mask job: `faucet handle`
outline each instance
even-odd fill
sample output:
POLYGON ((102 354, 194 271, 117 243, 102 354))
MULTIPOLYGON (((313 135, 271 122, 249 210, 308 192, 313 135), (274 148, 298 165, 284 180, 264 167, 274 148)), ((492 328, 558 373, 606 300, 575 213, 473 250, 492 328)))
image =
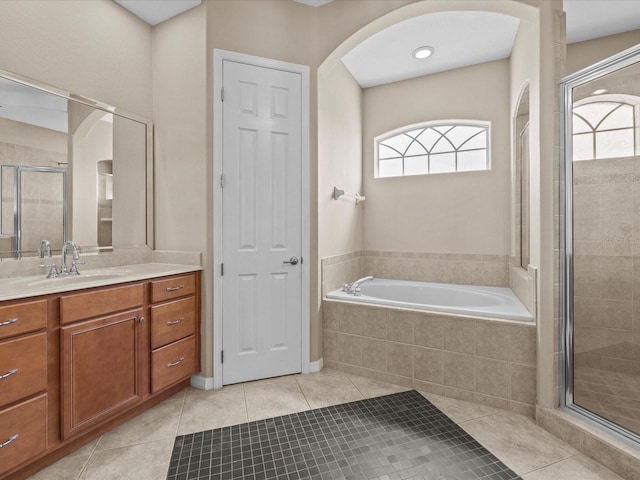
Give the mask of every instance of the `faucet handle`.
POLYGON ((46 278, 54 278, 59 276, 59 272, 58 271, 55 263, 50 263, 52 264, 43 264, 39 265, 39 268, 49 268, 49 271, 46 278))
POLYGON ((70 276, 72 274, 78 275, 81 273, 77 270, 77 266, 78 264, 83 265, 87 262, 83 261, 77 260, 74 259, 71 264, 71 267, 69 271, 70 276))

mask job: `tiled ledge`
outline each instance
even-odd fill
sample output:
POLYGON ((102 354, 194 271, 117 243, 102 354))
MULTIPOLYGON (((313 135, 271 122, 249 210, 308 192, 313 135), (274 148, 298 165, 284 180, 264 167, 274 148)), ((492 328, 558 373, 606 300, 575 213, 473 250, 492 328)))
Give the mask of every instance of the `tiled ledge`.
POLYGON ((557 437, 563 440, 579 451, 602 464, 625 479, 632 480, 640 480, 640 447, 634 446, 624 442, 596 428, 585 421, 563 410, 557 409, 548 409, 537 407, 536 412, 536 420, 539 425, 557 437))

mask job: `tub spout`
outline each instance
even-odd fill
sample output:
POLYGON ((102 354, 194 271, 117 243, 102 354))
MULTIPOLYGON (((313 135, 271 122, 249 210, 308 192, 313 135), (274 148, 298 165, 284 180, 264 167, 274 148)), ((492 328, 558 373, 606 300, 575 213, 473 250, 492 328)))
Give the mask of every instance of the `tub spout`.
POLYGON ((347 292, 356 296, 360 296, 360 285, 365 282, 371 280, 373 280, 373 276, 366 276, 355 281, 351 284, 349 286, 347 292))

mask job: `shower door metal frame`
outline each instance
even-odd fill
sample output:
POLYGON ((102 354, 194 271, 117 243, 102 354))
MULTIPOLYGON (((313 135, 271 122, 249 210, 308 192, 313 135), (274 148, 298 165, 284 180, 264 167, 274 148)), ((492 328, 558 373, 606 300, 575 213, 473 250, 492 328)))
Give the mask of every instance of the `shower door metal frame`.
POLYGON ((16 258, 22 258, 22 214, 21 181, 23 172, 61 173, 63 177, 63 244, 67 239, 67 171, 65 168, 49 167, 37 167, 17 165, 15 169, 15 183, 14 188, 15 194, 14 199, 14 233, 16 238, 15 243, 16 248, 15 251, 16 258))
POLYGON ((581 85, 634 64, 640 62, 640 46, 635 46, 563 78, 560 82, 560 163, 559 181, 560 233, 560 300, 559 304, 561 325, 560 346, 561 359, 559 377, 560 406, 575 414, 593 425, 603 428, 622 439, 636 444, 640 443, 640 435, 630 431, 611 421, 574 403, 573 390, 573 269, 574 265, 573 250, 573 163, 572 138, 573 134, 572 123, 573 89, 581 85))

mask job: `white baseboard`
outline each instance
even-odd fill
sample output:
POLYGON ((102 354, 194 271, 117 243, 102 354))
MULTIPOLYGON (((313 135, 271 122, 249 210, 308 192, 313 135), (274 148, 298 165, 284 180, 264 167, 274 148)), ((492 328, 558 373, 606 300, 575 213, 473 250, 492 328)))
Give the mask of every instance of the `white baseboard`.
POLYGON ((191 378, 191 386, 198 389, 203 390, 212 390, 214 387, 214 377, 207 377, 200 375, 193 375, 191 378))
POLYGON ((321 371, 323 367, 323 360, 321 357, 318 361, 312 362, 309 363, 309 372, 311 373, 315 373, 321 371))

